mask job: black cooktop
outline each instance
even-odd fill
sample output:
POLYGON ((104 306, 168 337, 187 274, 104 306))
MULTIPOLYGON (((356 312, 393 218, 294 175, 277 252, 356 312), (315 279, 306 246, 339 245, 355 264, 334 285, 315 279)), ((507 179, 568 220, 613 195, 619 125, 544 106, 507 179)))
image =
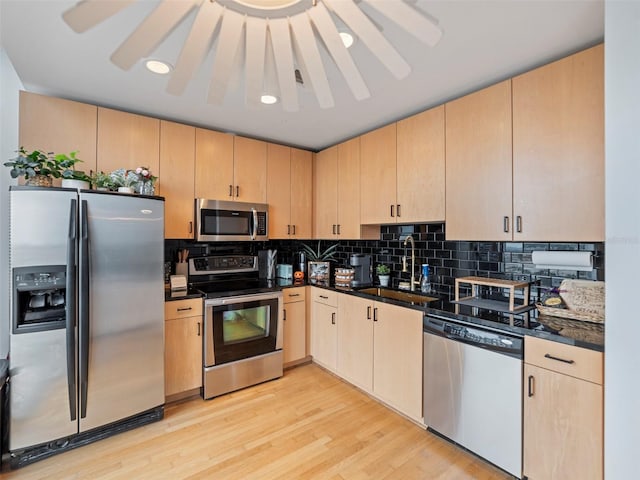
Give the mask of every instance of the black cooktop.
POLYGON ((272 291, 275 286, 274 282, 265 279, 251 278, 240 279, 197 283, 192 283, 191 289, 203 295, 207 298, 219 298, 229 296, 245 295, 272 291))

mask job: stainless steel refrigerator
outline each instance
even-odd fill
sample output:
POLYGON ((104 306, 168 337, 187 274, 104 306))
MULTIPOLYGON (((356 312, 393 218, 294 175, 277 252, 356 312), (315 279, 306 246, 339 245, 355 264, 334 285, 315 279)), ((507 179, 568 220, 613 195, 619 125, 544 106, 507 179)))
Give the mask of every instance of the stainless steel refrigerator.
POLYGON ((164 203, 162 198, 56 188, 10 187, 10 262, 12 279, 10 349, 10 423, 9 446, 14 468, 69 448, 162 418, 164 399, 164 288, 163 281, 164 243, 164 203))

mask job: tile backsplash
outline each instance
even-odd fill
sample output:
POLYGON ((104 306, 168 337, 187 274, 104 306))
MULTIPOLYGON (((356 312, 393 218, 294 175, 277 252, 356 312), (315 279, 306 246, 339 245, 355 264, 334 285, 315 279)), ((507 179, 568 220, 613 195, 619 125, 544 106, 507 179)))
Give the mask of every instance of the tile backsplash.
MULTIPOLYGON (((407 235, 412 235, 415 242, 416 279, 418 279, 421 263, 428 263, 431 271, 431 284, 441 295, 454 296, 454 278, 465 276, 478 276, 537 282, 544 287, 558 286, 564 278, 573 278, 591 280, 604 280, 604 243, 489 242, 471 241, 445 241, 445 224, 390 225, 381 227, 380 240, 343 240, 339 241, 325 240, 321 241, 320 249, 326 249, 330 244, 338 243, 336 258, 339 266, 347 265, 352 253, 371 254, 374 267, 381 262, 390 266, 393 287, 400 281, 409 279, 411 274, 402 272, 402 257, 406 254, 410 262, 410 246, 405 250, 403 243, 407 235), (530 258, 534 250, 590 251, 594 256, 594 270, 585 272, 570 270, 537 269, 530 258)), ((244 244, 244 248, 254 253, 261 249, 272 248, 278 249, 278 262, 291 263, 295 252, 300 250, 301 240, 273 240, 268 242, 244 244)), ((219 250, 232 250, 233 244, 225 245, 211 244, 210 248, 197 243, 182 241, 166 241, 165 253, 168 261, 173 260, 172 253, 177 248, 189 248, 195 255, 207 252, 214 253, 219 250)), ((315 249, 318 244, 317 240, 303 241, 315 249)), ((533 294, 537 295, 537 289, 533 289, 533 294)))

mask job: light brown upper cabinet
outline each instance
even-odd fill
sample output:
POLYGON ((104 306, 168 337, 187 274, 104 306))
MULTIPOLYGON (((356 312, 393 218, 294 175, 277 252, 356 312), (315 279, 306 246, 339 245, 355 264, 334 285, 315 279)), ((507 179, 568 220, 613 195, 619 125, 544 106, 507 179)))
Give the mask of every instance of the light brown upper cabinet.
POLYGON ((194 187, 195 143, 195 127, 162 120, 160 124, 160 167, 159 176, 165 179, 162 183, 159 194, 165 197, 165 238, 190 239, 194 237, 194 187))
POLYGON ((19 97, 19 142, 27 151, 38 150, 60 154, 68 154, 73 151, 77 151, 77 157, 83 161, 75 166, 77 170, 81 170, 88 174, 96 169, 97 106, 21 91, 19 97))
POLYGON ((267 200, 269 207, 269 237, 274 239, 299 238, 311 238, 312 230, 312 191, 312 156, 311 152, 275 144, 267 144, 267 200))
MULTIPOLYGON (((160 121, 157 119, 115 110, 98 107, 97 154, 97 170, 107 173, 120 168, 131 170, 141 166, 148 167, 154 176, 158 176, 159 170, 160 121)), ((159 182, 163 179, 159 178, 157 185, 159 189, 159 182)))
POLYGON ((493 240, 506 241, 512 239, 512 177, 511 128, 511 80, 507 80, 445 104, 446 116, 446 238, 458 240, 493 240))
POLYGON ((267 168, 267 144, 263 141, 242 137, 234 136, 234 180, 232 189, 233 199, 239 201, 246 202, 263 203, 267 202, 266 186, 267 168))
POLYGON ((379 239, 379 230, 360 226, 360 136, 317 153, 314 159, 313 182, 313 220, 314 224, 313 233, 314 238, 321 239, 379 239))
POLYGON ((196 128, 195 137, 195 197, 216 200, 233 200, 234 139, 233 135, 200 128, 196 128))
POLYGON ((396 171, 397 191, 396 222, 413 222, 444 221, 445 217, 445 135, 444 104, 397 122, 397 167, 396 171))
POLYGON ((361 207, 360 218, 362 224, 374 224, 395 223, 397 214, 396 189, 396 122, 360 136, 361 165, 360 186, 360 203, 361 207))
POLYGON ((599 45, 513 78, 513 213, 515 217, 514 240, 545 241, 604 241, 604 46, 599 45))

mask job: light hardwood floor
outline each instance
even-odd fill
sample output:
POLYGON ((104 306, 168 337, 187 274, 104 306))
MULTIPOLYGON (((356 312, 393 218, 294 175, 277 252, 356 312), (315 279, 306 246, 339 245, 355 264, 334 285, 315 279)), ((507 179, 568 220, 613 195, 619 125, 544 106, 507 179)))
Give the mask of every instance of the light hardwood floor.
POLYGON ((309 364, 286 371, 283 378, 207 401, 197 398, 169 405, 162 421, 97 442, 0 476, 3 480, 62 479, 244 479, 440 479, 509 479, 508 475, 421 428, 315 365, 309 364))

